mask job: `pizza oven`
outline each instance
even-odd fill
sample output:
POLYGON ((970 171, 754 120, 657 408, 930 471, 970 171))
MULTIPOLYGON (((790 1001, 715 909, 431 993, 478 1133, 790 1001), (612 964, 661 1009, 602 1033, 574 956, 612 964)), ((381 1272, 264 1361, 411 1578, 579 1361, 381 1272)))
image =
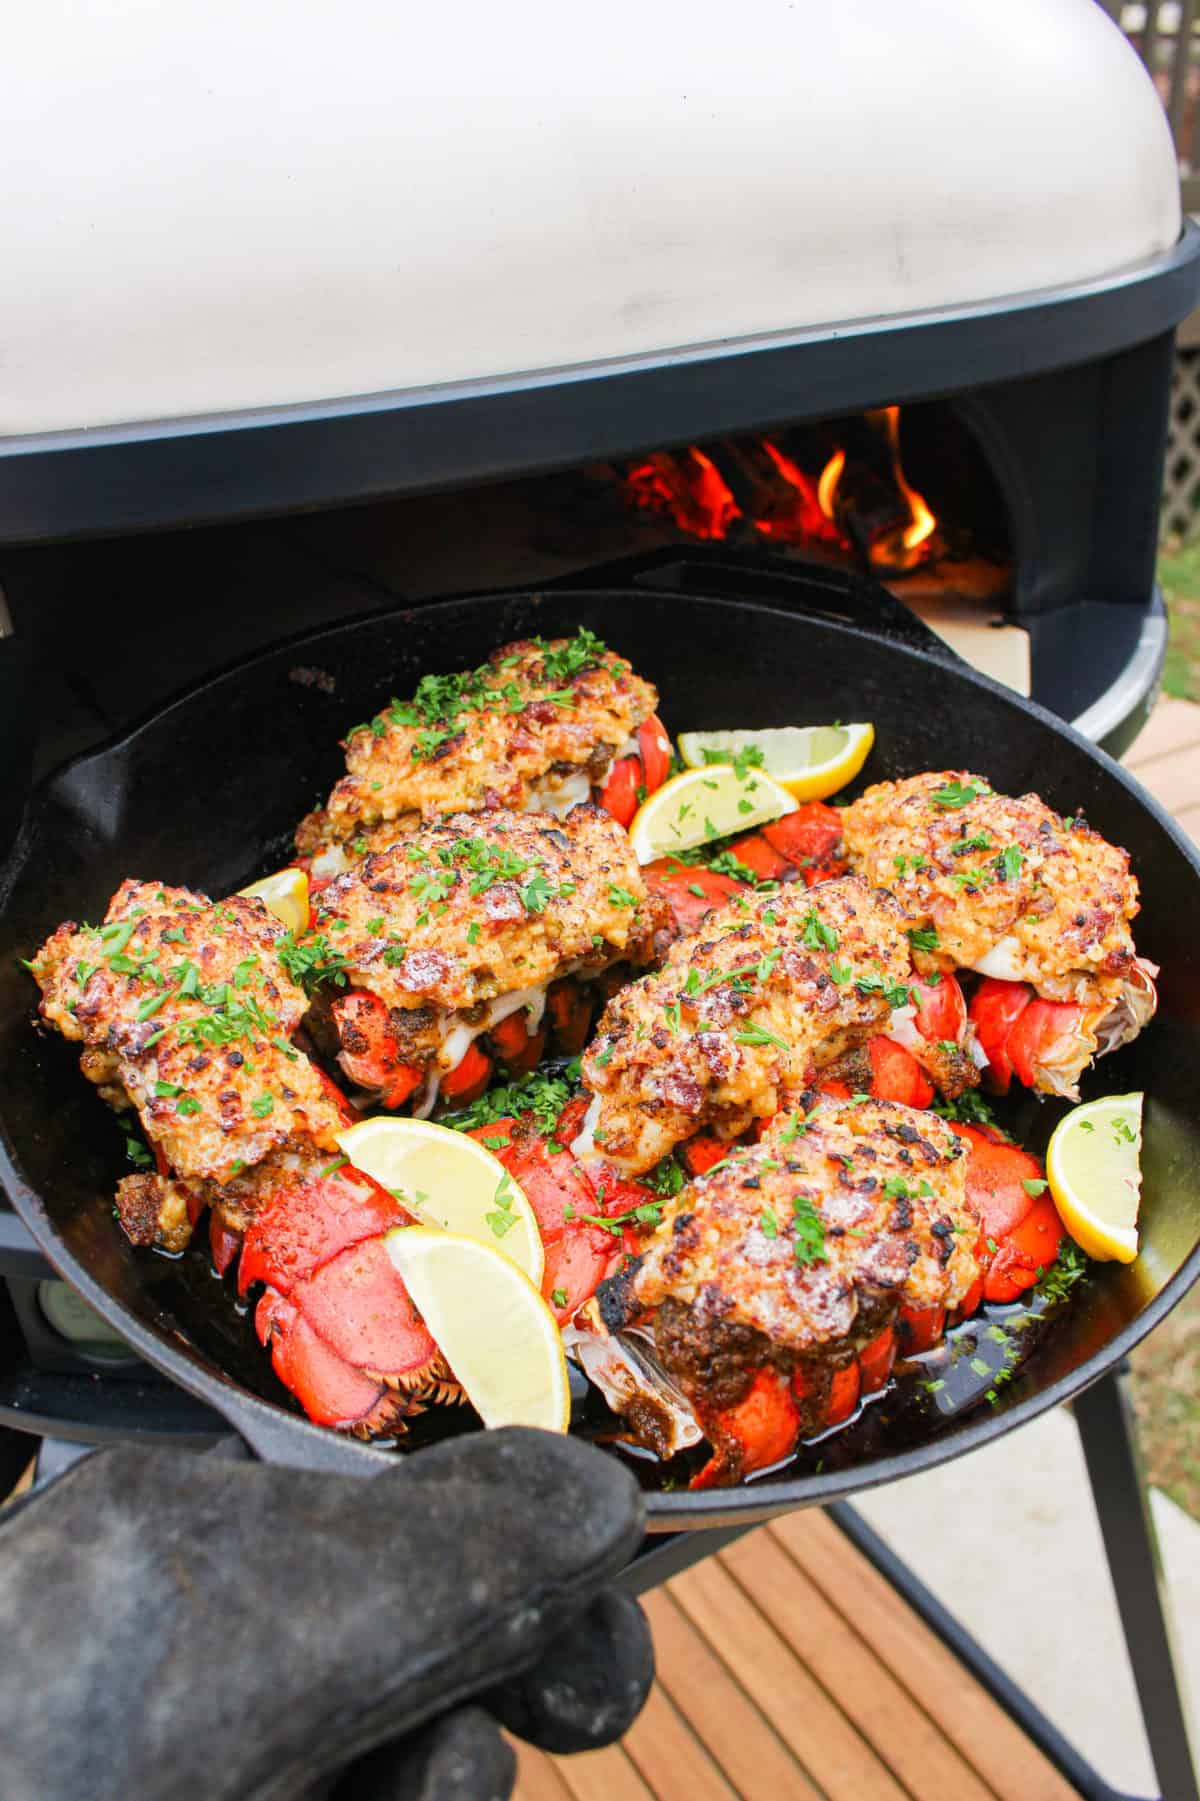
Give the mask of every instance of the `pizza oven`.
MULTIPOLYGON (((55 0, 22 20, 2 133, 27 176, 0 195, 8 279, 0 290, 0 834, 10 841, 35 776, 116 734, 199 678, 313 626, 457 593, 594 581, 599 569, 665 593, 784 594, 798 565, 836 571, 844 604, 881 629, 938 632, 969 658, 1119 752, 1138 730, 1155 695, 1167 634, 1154 566, 1175 328, 1200 293, 1200 232, 1181 221, 1175 154, 1157 96, 1135 54, 1093 0, 962 9, 943 0, 845 0, 836 9, 757 0, 736 21, 712 0, 649 9, 614 0, 601 19, 536 0, 462 20, 446 7, 406 19, 370 0, 353 17, 272 0, 247 12, 223 0, 190 18, 186 42, 171 13, 70 14, 55 0)), ((202 1432, 204 1410, 156 1383, 76 1309, 11 1214, 0 1209, 0 1262, 10 1293, 0 1417, 88 1434, 131 1427, 202 1432)))

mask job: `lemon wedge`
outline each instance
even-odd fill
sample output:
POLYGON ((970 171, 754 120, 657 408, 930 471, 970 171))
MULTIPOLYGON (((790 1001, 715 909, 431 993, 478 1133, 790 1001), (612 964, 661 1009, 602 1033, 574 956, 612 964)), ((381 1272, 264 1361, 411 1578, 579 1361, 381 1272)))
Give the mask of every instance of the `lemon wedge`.
POLYGON ((645 801, 628 828, 634 852, 641 864, 747 830, 796 810, 796 800, 770 775, 755 766, 740 773, 730 764, 713 764, 700 769, 689 769, 672 778, 645 801))
POLYGON ((309 922, 309 884, 307 874, 301 869, 289 867, 272 874, 238 892, 243 896, 260 899, 281 922, 294 933, 306 932, 309 922))
POLYGON ((337 1133, 338 1143, 352 1165, 392 1192, 422 1225, 461 1235, 493 1249, 514 1263, 535 1286, 541 1283, 544 1266, 543 1244, 533 1208, 515 1180, 495 1156, 476 1140, 430 1121, 404 1117, 372 1117, 337 1133))
POLYGON ((1046 1169, 1051 1191, 1064 1225, 1081 1248, 1094 1259, 1133 1262, 1139 1251, 1137 1224, 1140 1199, 1143 1094, 1133 1093, 1120 1096, 1108 1096, 1074 1108, 1058 1124, 1047 1148, 1046 1169))
POLYGON ((528 1278, 505 1255, 474 1238, 418 1227, 396 1228, 384 1237, 386 1250, 437 1345, 487 1428, 522 1424, 565 1433, 570 1419, 570 1394, 562 1340, 552 1312, 528 1278))
POLYGON ((689 768, 703 769, 716 757, 730 763, 756 751, 762 756, 761 767, 798 800, 822 800, 837 792, 859 773, 874 743, 875 731, 870 722, 844 725, 791 727, 683 733, 678 740, 680 753, 689 768))

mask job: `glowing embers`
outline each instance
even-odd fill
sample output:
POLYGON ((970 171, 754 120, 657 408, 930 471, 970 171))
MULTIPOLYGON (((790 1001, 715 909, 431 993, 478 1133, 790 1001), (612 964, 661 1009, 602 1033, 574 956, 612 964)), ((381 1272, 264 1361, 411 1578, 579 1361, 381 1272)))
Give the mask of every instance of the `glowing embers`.
POLYGON ((695 446, 653 453, 625 473, 624 494, 633 506, 663 514, 686 536, 706 540, 761 538, 782 546, 822 550, 838 561, 859 560, 881 572, 907 572, 938 558, 946 549, 932 509, 906 476, 901 453, 900 408, 878 408, 844 424, 844 439, 830 450, 828 431, 791 434, 801 441, 784 449, 778 436, 720 441, 703 450, 695 446))
POLYGON ((679 451, 655 452, 627 474, 626 489, 629 499, 638 507, 669 514, 682 532, 700 539, 726 538, 733 523, 742 516, 732 493, 711 459, 696 447, 687 447, 679 451))

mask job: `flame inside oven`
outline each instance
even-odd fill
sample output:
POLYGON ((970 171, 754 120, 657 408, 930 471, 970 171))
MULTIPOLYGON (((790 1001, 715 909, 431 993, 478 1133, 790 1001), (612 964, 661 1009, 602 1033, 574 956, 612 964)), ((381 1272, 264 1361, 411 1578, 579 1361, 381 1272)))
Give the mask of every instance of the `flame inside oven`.
POLYGON ((906 573, 938 559, 946 549, 936 515, 906 475, 902 456, 900 407, 890 406, 864 413, 849 438, 805 467, 798 453, 788 454, 774 436, 723 442, 707 451, 696 446, 656 451, 625 471, 623 487, 629 505, 667 516, 684 536, 704 541, 753 536, 783 546, 817 548, 858 559, 880 573, 906 573))

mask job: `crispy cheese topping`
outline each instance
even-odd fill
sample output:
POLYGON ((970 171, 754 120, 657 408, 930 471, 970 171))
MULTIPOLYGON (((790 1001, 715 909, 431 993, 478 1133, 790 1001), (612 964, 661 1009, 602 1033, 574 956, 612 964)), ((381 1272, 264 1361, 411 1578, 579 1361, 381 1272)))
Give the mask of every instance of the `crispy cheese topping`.
POLYGON ((910 936, 918 968, 929 971, 969 968, 1008 979, 1030 981, 1044 998, 1095 1007, 1118 999, 1136 961, 1130 923, 1139 910, 1138 887, 1126 852, 1103 839, 1080 818, 1064 819, 1033 793, 1016 799, 995 793, 984 778, 964 771, 931 772, 869 788, 843 815, 846 852, 859 874, 896 894, 910 920, 910 936))
POLYGON ((298 1141, 335 1152, 339 1116, 311 1062, 289 1042, 309 1003, 302 989, 287 975, 278 953, 287 936, 260 900, 237 897, 217 903, 194 891, 127 880, 116 894, 100 927, 63 924, 32 959, 32 971, 42 990, 41 1015, 65 1036, 84 1045, 83 1069, 116 1105, 133 1104, 149 1139, 178 1177, 224 1181, 281 1147, 298 1141))
POLYGON ((498 649, 482 667, 458 675, 425 677, 410 700, 394 700, 372 719, 352 729, 345 741, 347 773, 332 791, 327 809, 306 819, 296 836, 299 850, 311 854, 330 841, 352 840, 380 822, 397 822, 401 829, 451 813, 501 807, 521 810, 535 788, 534 800, 549 807, 555 787, 576 783, 579 775, 601 781, 615 753, 656 708, 657 692, 591 632, 583 628, 571 639, 517 641, 498 649))
POLYGON ((621 991, 609 1002, 583 1064, 584 1081, 594 1094, 593 1139, 596 1153, 630 1175, 645 1173, 680 1141, 706 1128, 731 1138, 778 1109, 786 1092, 801 1090, 812 1074, 888 1023, 892 1008, 908 1003, 911 959, 896 901, 851 877, 808 889, 795 885, 709 914, 698 936, 674 943, 662 968, 621 991))

